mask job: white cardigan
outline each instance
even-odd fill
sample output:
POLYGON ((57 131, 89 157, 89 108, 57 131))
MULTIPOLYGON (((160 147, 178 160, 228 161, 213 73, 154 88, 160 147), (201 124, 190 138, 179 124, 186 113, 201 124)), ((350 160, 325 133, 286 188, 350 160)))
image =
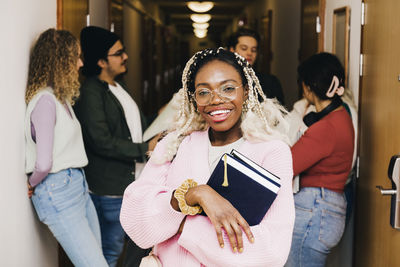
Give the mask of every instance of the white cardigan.
POLYGON ((42 90, 35 95, 29 103, 27 107, 25 121, 25 133, 26 155, 26 162, 25 169, 26 173, 30 173, 34 170, 36 159, 36 142, 32 139, 31 126, 31 114, 41 96, 45 94, 49 94, 54 98, 56 105, 56 122, 54 130, 53 159, 52 167, 49 173, 54 173, 67 168, 79 168, 87 165, 88 161, 85 151, 80 124, 75 115, 69 103, 67 103, 69 109, 72 116, 72 119, 63 105, 63 104, 58 101, 54 95, 52 89, 48 87, 42 90))

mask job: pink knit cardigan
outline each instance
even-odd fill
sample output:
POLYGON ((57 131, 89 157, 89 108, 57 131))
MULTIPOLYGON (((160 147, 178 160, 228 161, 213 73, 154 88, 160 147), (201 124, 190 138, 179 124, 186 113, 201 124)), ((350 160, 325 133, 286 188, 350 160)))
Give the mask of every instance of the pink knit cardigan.
POLYGON ((157 146, 151 158, 141 174, 140 179, 134 182, 125 189, 120 218, 122 225, 126 232, 136 244, 143 248, 155 247, 155 252, 165 267, 217 266, 284 266, 290 249, 295 214, 292 187, 292 160, 289 147, 281 141, 274 141, 258 143, 253 143, 246 141, 239 147, 239 151, 281 178, 281 188, 276 199, 260 224, 250 228, 255 237, 255 243, 250 243, 244 234, 244 253, 233 253, 226 233, 224 233, 225 248, 220 248, 214 228, 209 219, 205 215, 188 216, 181 234, 177 234, 178 228, 185 215, 174 210, 170 204, 171 194, 184 180, 191 178, 202 184, 206 184, 211 172, 208 163, 208 133, 204 132, 194 132, 183 140, 173 161, 161 165, 154 162, 154 156, 165 151, 165 142, 161 141, 157 146))

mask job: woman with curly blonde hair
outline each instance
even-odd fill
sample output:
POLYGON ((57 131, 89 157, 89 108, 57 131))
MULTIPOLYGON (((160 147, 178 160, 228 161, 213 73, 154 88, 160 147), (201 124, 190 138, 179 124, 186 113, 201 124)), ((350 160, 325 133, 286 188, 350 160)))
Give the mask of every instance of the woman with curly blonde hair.
MULTIPOLYGON (((139 179, 131 184, 125 191, 120 217, 121 223, 127 233, 136 244, 143 248, 149 248, 154 246, 153 255, 157 255, 163 266, 183 266, 187 267, 214 266, 283 266, 289 253, 294 221, 294 206, 292 190, 292 159, 284 131, 287 127, 283 114, 284 110, 275 100, 267 99, 262 90, 254 71, 244 58, 235 53, 220 48, 201 51, 195 54, 187 63, 182 76, 182 88, 179 93, 179 101, 180 111, 177 115, 175 128, 158 143, 139 179), (272 205, 259 223, 250 225, 233 205, 206 183, 224 153, 228 153, 233 149, 237 150, 254 162, 280 177, 281 186, 272 205), (259 96, 264 100, 261 104, 258 100, 259 96), (201 216, 202 210, 208 216, 201 216)), ((244 183, 240 185, 243 191, 254 192, 244 183)), ((262 202, 260 207, 265 208, 266 204, 262 202)))
POLYGON ((26 157, 26 172, 29 176, 28 183, 28 194, 32 201, 40 221, 46 224, 63 248, 72 262, 76 266, 107 266, 101 250, 101 242, 99 225, 96 211, 89 195, 86 180, 82 169, 88 162, 84 148, 80 125, 71 106, 79 93, 78 69, 83 65, 80 56, 80 47, 76 38, 70 32, 62 30, 48 29, 40 35, 33 49, 30 60, 27 89, 25 98, 27 103, 25 123, 26 157))

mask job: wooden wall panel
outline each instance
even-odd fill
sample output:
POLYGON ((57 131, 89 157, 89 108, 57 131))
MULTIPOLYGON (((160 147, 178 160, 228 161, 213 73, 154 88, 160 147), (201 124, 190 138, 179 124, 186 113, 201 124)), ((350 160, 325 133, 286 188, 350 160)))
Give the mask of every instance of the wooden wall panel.
POLYGON ((123 1, 121 0, 114 0, 110 2, 110 27, 114 32, 116 34, 120 37, 122 41, 124 41, 123 30, 123 1))
POLYGON ((86 19, 89 12, 89 4, 88 0, 57 0, 57 29, 64 29, 72 32, 78 39, 80 34, 81 29, 86 26, 86 19))
POLYGON ((323 51, 324 38, 325 6, 325 0, 302 0, 301 5, 301 37, 299 58, 300 62, 304 61, 306 59, 316 53, 323 51), (321 26, 320 33, 316 33, 316 20, 319 16, 321 26))

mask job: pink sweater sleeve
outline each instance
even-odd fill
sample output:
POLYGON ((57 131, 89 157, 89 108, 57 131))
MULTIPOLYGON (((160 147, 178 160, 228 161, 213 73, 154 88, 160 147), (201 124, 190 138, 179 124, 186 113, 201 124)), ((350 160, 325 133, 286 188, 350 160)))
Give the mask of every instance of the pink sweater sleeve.
MULTIPOLYGON (((174 189, 167 187, 166 184, 167 173, 171 163, 159 164, 154 163, 151 158, 143 170, 139 179, 128 186, 124 193, 120 216, 120 221, 125 231, 137 245, 143 248, 149 248, 168 239, 176 234, 182 221, 185 216, 181 213, 174 210, 170 203, 171 197, 174 189)), ((152 155, 162 153, 165 149, 163 139, 156 147, 152 155)))
POLYGON ((41 96, 31 114, 31 127, 32 137, 36 143, 36 158, 35 167, 33 172, 29 179, 30 186, 35 186, 41 182, 47 175, 51 169, 53 163, 52 158, 54 134, 54 129, 56 121, 56 108, 54 98, 47 94, 42 96, 41 96))
POLYGON ((271 142, 275 146, 266 156, 263 163, 264 167, 281 178, 281 188, 276 199, 261 223, 251 228, 256 240, 253 244, 248 241, 247 237, 243 234, 244 245, 244 249, 243 253, 233 253, 226 233, 224 236, 225 248, 220 248, 217 239, 215 231, 207 217, 199 216, 188 216, 178 243, 192 254, 202 263, 207 266, 284 266, 290 249, 295 215, 294 210, 294 204, 292 188, 292 161, 289 147, 278 141, 271 142))

